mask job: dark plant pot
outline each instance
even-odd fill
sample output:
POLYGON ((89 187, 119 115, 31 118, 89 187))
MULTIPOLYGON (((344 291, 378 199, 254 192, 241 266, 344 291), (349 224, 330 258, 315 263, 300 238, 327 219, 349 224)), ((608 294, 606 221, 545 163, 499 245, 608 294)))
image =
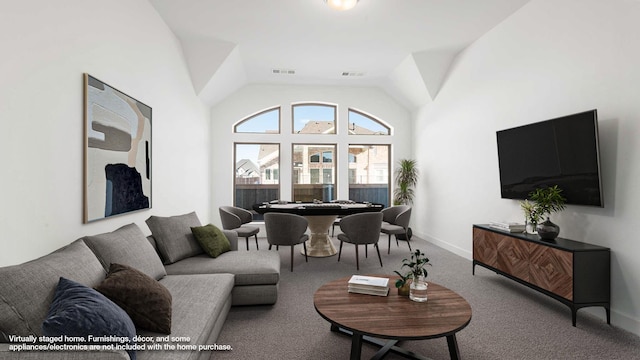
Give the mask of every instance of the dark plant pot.
POLYGON ((410 283, 408 280, 402 287, 398 288, 398 295, 403 296, 407 296, 408 298, 410 291, 410 283))
POLYGON ((548 217, 544 222, 537 224, 536 230, 539 236, 542 240, 554 240, 559 234, 560 230, 559 226, 551 222, 548 217))

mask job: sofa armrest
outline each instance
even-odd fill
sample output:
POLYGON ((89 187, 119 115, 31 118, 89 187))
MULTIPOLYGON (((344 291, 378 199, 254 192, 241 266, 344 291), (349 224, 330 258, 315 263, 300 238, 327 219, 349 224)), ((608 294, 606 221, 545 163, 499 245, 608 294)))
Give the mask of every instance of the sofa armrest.
POLYGON ((87 359, 96 360, 131 360, 125 351, 44 351, 17 351, 9 350, 10 345, 14 345, 15 344, 0 343, 0 360, 54 360, 83 360, 87 359))
POLYGON ((238 239, 237 232, 233 230, 222 230, 225 236, 226 236, 230 243, 230 248, 233 252, 238 250, 238 239))

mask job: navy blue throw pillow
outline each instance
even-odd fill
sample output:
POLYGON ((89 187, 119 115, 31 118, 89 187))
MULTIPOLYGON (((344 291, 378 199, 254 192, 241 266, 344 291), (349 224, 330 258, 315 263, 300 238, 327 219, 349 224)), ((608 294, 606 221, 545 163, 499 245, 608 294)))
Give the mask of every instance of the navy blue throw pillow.
MULTIPOLYGON (((42 331, 43 335, 52 337, 65 335, 83 337, 89 341, 88 335, 96 337, 117 337, 129 339, 128 345, 133 346, 136 333, 135 327, 131 319, 124 310, 100 293, 93 289, 68 279, 61 277, 47 316, 42 325, 42 331)), ((126 345, 128 344, 116 340, 115 342, 98 342, 102 344, 126 345)), ((135 350, 127 350, 131 360, 136 360, 135 350)))

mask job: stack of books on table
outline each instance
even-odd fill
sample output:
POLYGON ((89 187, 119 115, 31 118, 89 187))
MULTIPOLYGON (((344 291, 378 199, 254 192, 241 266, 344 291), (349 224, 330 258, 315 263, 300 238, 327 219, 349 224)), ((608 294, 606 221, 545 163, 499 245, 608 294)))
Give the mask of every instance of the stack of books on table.
POLYGON ((525 230, 525 224, 521 223, 511 222, 492 222, 491 221, 490 226, 497 229, 514 233, 517 232, 524 232, 525 230))
POLYGON ((356 293, 372 295, 383 296, 387 296, 389 291, 388 283, 389 279, 388 278, 376 277, 360 275, 353 275, 348 283, 348 291, 351 293, 356 293))

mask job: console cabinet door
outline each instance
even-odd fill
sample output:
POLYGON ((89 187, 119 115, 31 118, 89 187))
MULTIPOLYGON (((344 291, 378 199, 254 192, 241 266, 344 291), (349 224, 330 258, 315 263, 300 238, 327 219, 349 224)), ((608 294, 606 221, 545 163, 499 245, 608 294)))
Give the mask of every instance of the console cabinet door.
POLYGON ((500 240, 497 247, 497 268, 504 272, 520 279, 528 282, 530 277, 529 272, 529 243, 509 236, 500 236, 500 240))
POLYGON ((530 244, 530 252, 529 271, 530 277, 529 282, 537 286, 569 300, 573 301, 573 254, 570 252, 535 244, 530 244))
POLYGON ((495 268, 497 268, 497 246, 500 240, 501 235, 481 229, 475 228, 473 230, 473 259, 479 262, 495 268))

